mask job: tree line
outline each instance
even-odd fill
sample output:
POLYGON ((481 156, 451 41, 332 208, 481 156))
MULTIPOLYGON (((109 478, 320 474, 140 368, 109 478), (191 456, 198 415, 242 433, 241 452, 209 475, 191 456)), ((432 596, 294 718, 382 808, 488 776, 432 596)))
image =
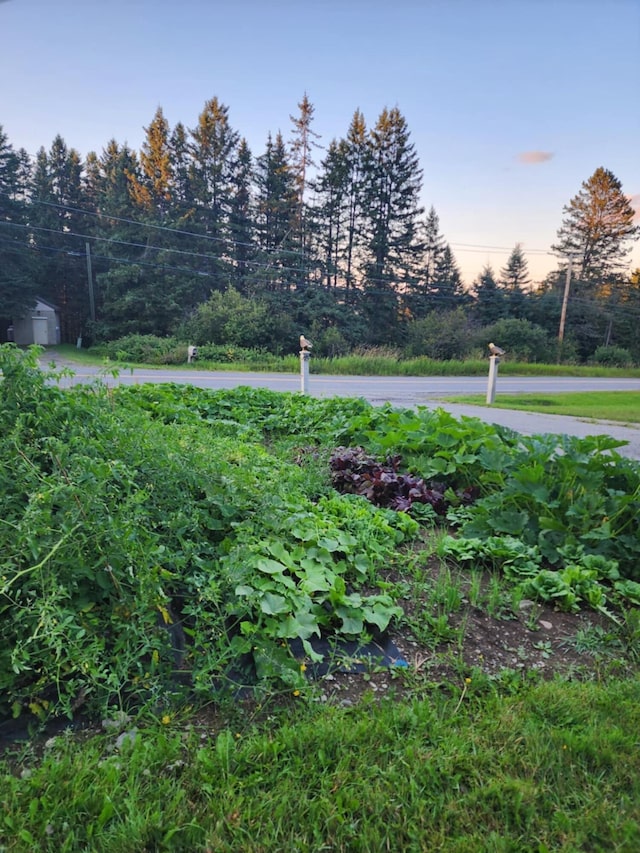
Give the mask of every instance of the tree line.
POLYGON ((246 140, 231 126, 228 108, 215 97, 206 102, 192 129, 180 123, 171 128, 160 106, 146 129, 140 152, 111 139, 100 154, 91 151, 84 159, 59 136, 32 159, 24 149, 14 149, 0 124, 0 320, 2 327, 31 308, 37 295, 60 308, 62 340, 110 341, 129 334, 171 335, 206 342, 265 347, 273 352, 292 351, 301 330, 313 339, 318 352, 333 355, 361 346, 391 346, 413 355, 464 358, 482 330, 496 328, 520 346, 530 336, 529 357, 538 359, 557 335, 570 262, 572 267, 565 339, 565 356, 585 361, 604 345, 624 348, 639 361, 640 271, 629 274, 624 263, 638 231, 632 208, 616 176, 600 166, 565 208, 557 243, 558 269, 534 290, 521 244, 516 245, 501 271, 486 265, 469 288, 464 284, 452 248, 442 233, 437 212, 421 206, 423 172, 405 119, 398 108, 384 108, 371 128, 357 109, 345 136, 321 147, 313 127, 314 107, 305 94, 291 118, 291 135, 269 134, 263 151, 255 157, 246 140))

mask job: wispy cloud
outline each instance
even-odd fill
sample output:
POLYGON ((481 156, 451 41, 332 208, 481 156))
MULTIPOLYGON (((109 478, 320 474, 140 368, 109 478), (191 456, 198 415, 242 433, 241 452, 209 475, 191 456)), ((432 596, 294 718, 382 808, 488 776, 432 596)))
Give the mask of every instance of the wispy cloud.
POLYGON ((552 159, 554 155, 553 152, 539 151, 526 151, 516 155, 519 162, 526 164, 538 164, 552 159))

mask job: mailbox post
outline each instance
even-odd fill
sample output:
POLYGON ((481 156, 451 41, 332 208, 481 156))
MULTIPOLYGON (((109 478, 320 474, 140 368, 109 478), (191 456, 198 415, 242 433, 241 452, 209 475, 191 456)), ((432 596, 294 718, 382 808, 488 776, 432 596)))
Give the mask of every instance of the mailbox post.
POLYGON ((309 366, 310 352, 306 349, 302 349, 299 354, 300 356, 300 364, 301 394, 308 394, 309 378, 309 366))
POLYGON ((495 400, 497 376, 498 374, 498 366, 501 358, 497 355, 491 355, 489 358, 489 371, 486 401, 486 405, 491 405, 495 400))

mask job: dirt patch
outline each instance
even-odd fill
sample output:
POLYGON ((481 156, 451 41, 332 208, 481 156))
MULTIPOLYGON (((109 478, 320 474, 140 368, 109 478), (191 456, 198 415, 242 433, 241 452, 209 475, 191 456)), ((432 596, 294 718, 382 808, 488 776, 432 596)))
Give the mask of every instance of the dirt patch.
MULTIPOLYGON (((558 611, 549 605, 524 599, 509 604, 503 591, 503 600, 494 601, 495 615, 488 613, 485 606, 492 578, 485 574, 482 584, 483 606, 476 606, 469 601, 470 582, 467 575, 461 572, 451 575, 451 587, 460 590, 460 604, 449 611, 441 604, 435 605, 427 583, 423 596, 400 599, 407 618, 400 627, 389 632, 389 638, 401 654, 402 665, 389 667, 372 667, 365 673, 334 672, 317 683, 321 700, 349 706, 359 702, 364 694, 404 696, 439 687, 458 690, 468 684, 494 681, 514 688, 526 682, 558 676, 585 680, 612 668, 622 673, 636 668, 635 663, 629 660, 616 623, 603 614, 592 611, 573 613, 558 611)), ((429 563, 428 572, 435 584, 443 570, 440 561, 434 558, 429 563)))

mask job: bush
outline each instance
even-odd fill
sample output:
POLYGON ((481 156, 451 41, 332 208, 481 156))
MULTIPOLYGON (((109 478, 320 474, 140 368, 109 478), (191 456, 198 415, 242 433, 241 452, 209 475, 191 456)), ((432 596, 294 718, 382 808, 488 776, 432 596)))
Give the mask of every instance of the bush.
POLYGON ((136 363, 159 364, 176 364, 185 362, 187 358, 187 348, 173 337, 164 338, 153 335, 132 334, 102 345, 99 349, 109 358, 118 361, 128 361, 136 363))
POLYGON ((406 337, 407 341, 405 354, 408 358, 426 356, 438 360, 462 360, 470 353, 469 321, 463 309, 459 308, 453 311, 439 312, 433 312, 424 318, 408 324, 406 337))
POLYGON ((282 341, 291 340, 291 349, 296 345, 297 337, 286 318, 263 302, 244 297, 233 288, 222 293, 216 292, 211 295, 207 302, 199 305, 191 317, 183 323, 176 333, 181 339, 199 346, 212 344, 252 350, 257 344, 276 353, 283 352, 282 341))
POLYGON ((610 367, 629 367, 633 366, 633 358, 630 351, 622 347, 614 346, 599 346, 596 350, 592 358, 593 363, 610 367))
POLYGON ((490 325, 482 327, 473 337, 473 344, 488 356, 488 342, 493 341, 507 352, 511 360, 523 362, 551 362, 556 360, 557 352, 556 342, 552 340, 548 332, 541 327, 525 319, 501 319, 490 325))

